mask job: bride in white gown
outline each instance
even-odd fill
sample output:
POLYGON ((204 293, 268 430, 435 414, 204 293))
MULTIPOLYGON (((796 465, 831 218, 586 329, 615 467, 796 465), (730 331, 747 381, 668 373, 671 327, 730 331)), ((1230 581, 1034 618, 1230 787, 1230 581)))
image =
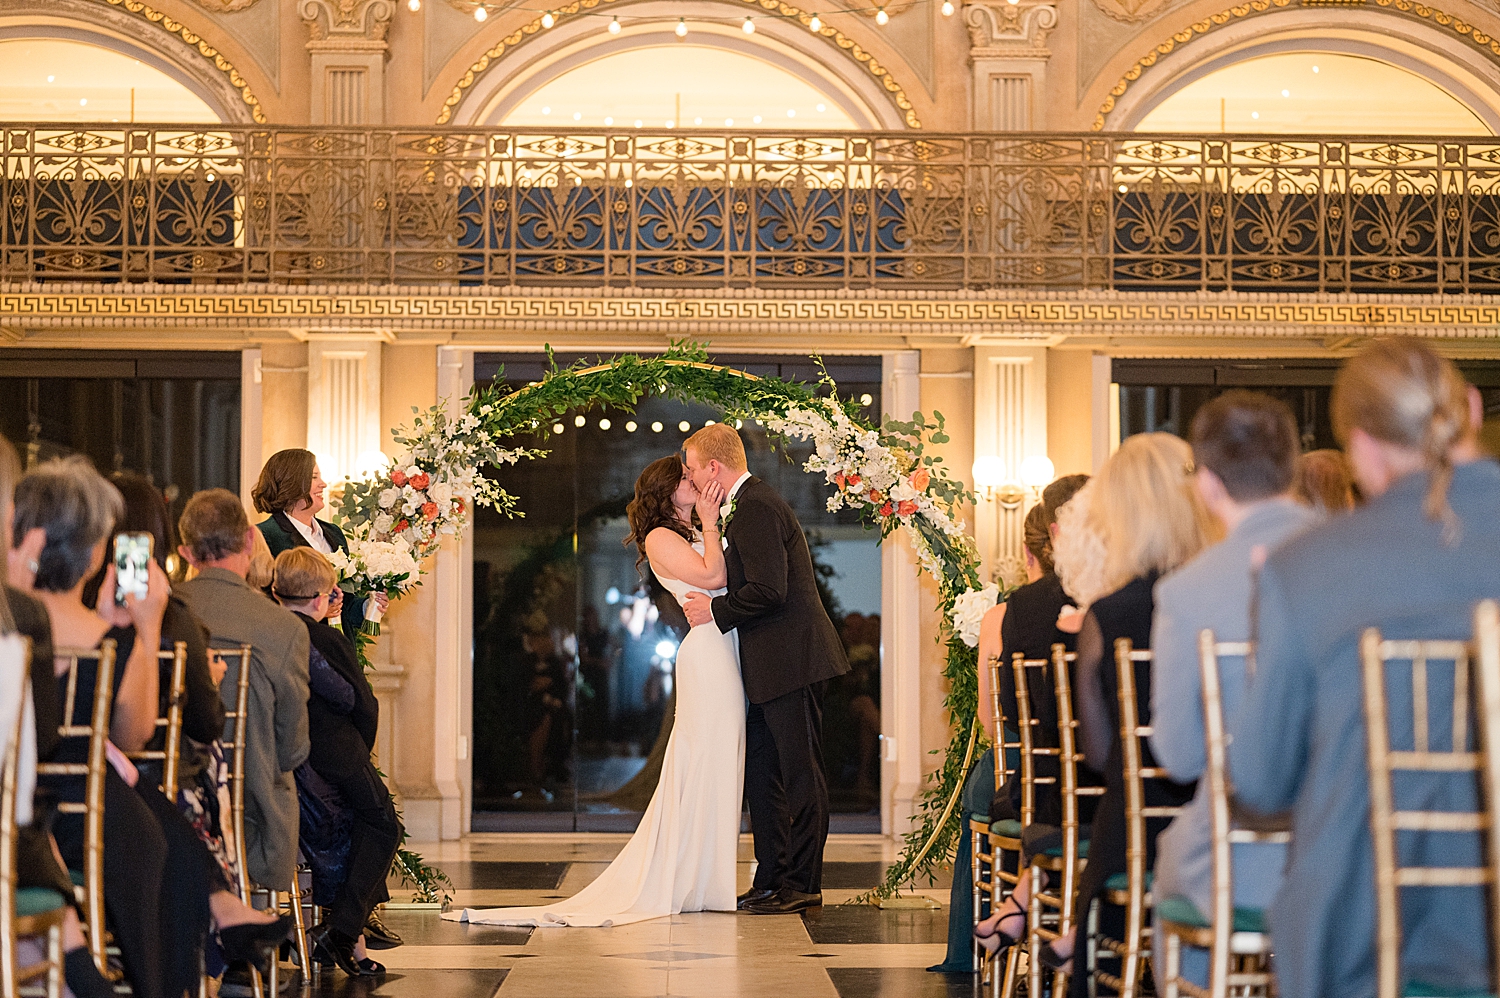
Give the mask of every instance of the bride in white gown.
MULTIPOLYGON (((722 634, 710 623, 692 628, 679 647, 675 664, 676 714, 657 789, 634 835, 606 870, 576 896, 545 906, 462 910, 443 914, 443 918, 488 924, 542 926, 607 926, 647 920, 687 911, 734 911, 736 906, 736 861, 743 789, 746 702, 740 674, 736 633, 722 634)), ((627 509, 633 539, 661 583, 682 603, 694 589, 716 596, 725 592, 726 576, 718 520, 722 489, 716 482, 698 494, 676 456, 653 461, 637 479, 635 498, 627 509), (704 529, 700 536, 691 526, 695 506, 704 529)))

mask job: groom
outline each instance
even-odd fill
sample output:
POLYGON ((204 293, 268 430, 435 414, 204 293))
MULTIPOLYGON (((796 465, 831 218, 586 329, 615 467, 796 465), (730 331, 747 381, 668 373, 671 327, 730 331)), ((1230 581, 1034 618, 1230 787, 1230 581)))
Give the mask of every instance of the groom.
POLYGON ((829 825, 828 791, 821 745, 823 696, 828 680, 849 671, 842 644, 821 603, 805 535, 792 509, 770 486, 748 473, 744 446, 733 427, 719 422, 703 428, 685 442, 685 464, 697 489, 718 481, 727 496, 721 508, 726 545, 727 595, 714 598, 691 592, 684 612, 693 627, 711 621, 724 633, 738 628, 742 677, 749 703, 746 727, 745 789, 750 809, 757 869, 752 888, 738 898, 738 909, 753 914, 786 914, 821 905, 822 858, 829 825))

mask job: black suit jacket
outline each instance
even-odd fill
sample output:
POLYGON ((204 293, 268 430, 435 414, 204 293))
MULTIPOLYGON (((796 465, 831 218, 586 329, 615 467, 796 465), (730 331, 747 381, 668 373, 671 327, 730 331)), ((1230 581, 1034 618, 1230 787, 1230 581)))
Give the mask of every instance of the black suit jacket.
MULTIPOLYGON (((289 548, 310 545, 285 512, 279 511, 257 525, 266 540, 273 558, 289 548)), ((365 597, 346 594, 341 615, 341 622, 345 634, 351 636, 363 625, 365 597)), ((343 532, 336 524, 315 518, 314 522, 320 527, 332 550, 348 552, 348 542, 343 532)))
POLYGON ((374 693, 356 659, 353 646, 346 637, 328 624, 297 614, 308 630, 310 643, 354 689, 355 699, 353 710, 347 714, 336 712, 317 694, 309 695, 308 708, 310 748, 308 760, 318 774, 330 780, 345 779, 364 768, 374 747, 378 723, 379 705, 374 693))
POLYGON ((806 538, 792 508, 768 485, 752 475, 735 496, 735 509, 726 528, 728 593, 712 600, 713 619, 722 633, 738 628, 742 675, 747 695, 751 703, 765 703, 792 691, 845 674, 850 670, 842 644, 819 598, 806 538))

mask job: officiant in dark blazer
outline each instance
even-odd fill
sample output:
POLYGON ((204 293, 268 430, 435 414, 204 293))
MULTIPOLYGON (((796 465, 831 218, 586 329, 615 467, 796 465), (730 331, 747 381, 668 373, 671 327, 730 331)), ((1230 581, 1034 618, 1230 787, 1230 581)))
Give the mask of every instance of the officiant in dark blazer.
MULTIPOLYGON (((266 461, 251 495, 255 508, 271 516, 257 525, 265 539, 273 558, 289 548, 307 546, 325 555, 348 550, 348 541, 337 524, 316 517, 324 509, 326 484, 314 454, 306 449, 292 448, 276 452, 266 461)), ((351 638, 366 619, 366 598, 347 599, 339 592, 328 616, 340 620, 344 634, 351 638)), ((383 593, 371 597, 382 612, 387 601, 383 593)))
POLYGON ((739 898, 739 909, 754 914, 782 914, 820 905, 823 852, 829 825, 828 789, 821 744, 823 697, 828 681, 851 670, 838 635, 821 602, 805 534, 793 510, 772 487, 748 473, 744 446, 733 427, 721 423, 707 426, 685 442, 685 461, 696 487, 719 481, 728 496, 720 510, 726 544, 727 594, 714 598, 692 593, 684 610, 693 626, 712 620, 723 634, 738 628, 742 676, 748 700, 745 783, 758 866, 752 889, 739 898))

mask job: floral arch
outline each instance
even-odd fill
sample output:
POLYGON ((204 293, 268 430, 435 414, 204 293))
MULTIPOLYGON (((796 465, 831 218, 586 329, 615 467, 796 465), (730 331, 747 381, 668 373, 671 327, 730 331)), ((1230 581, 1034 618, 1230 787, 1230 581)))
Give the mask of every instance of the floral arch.
POLYGON ((404 455, 393 467, 346 485, 337 509, 351 545, 348 555, 334 555, 344 588, 352 592, 384 591, 395 598, 419 584, 423 559, 436 552, 445 536, 463 533, 476 502, 521 517, 515 498, 478 472, 485 465, 504 465, 546 456, 543 450, 504 446, 510 436, 543 432, 563 414, 601 404, 628 411, 646 394, 699 401, 722 409, 725 420, 759 420, 772 435, 814 441, 816 448, 804 470, 822 473, 832 488, 828 509, 853 508, 884 538, 899 530, 910 537, 923 570, 936 580, 947 627, 945 669, 950 688, 945 704, 955 728, 942 765, 929 779, 914 828, 906 833, 903 854, 887 872, 885 882, 860 900, 874 901, 891 896, 944 861, 961 825, 953 810, 964 777, 984 735, 976 722, 978 617, 995 602, 996 588, 980 586, 978 552, 961 519, 960 508, 972 496, 925 445, 947 443, 941 413, 872 427, 858 417, 858 403, 838 399, 837 386, 826 375, 817 387, 757 376, 709 363, 704 347, 680 342, 658 357, 621 356, 605 364, 552 369, 542 380, 511 392, 495 387, 475 388, 455 415, 441 405, 415 414, 411 426, 392 432, 404 455))

